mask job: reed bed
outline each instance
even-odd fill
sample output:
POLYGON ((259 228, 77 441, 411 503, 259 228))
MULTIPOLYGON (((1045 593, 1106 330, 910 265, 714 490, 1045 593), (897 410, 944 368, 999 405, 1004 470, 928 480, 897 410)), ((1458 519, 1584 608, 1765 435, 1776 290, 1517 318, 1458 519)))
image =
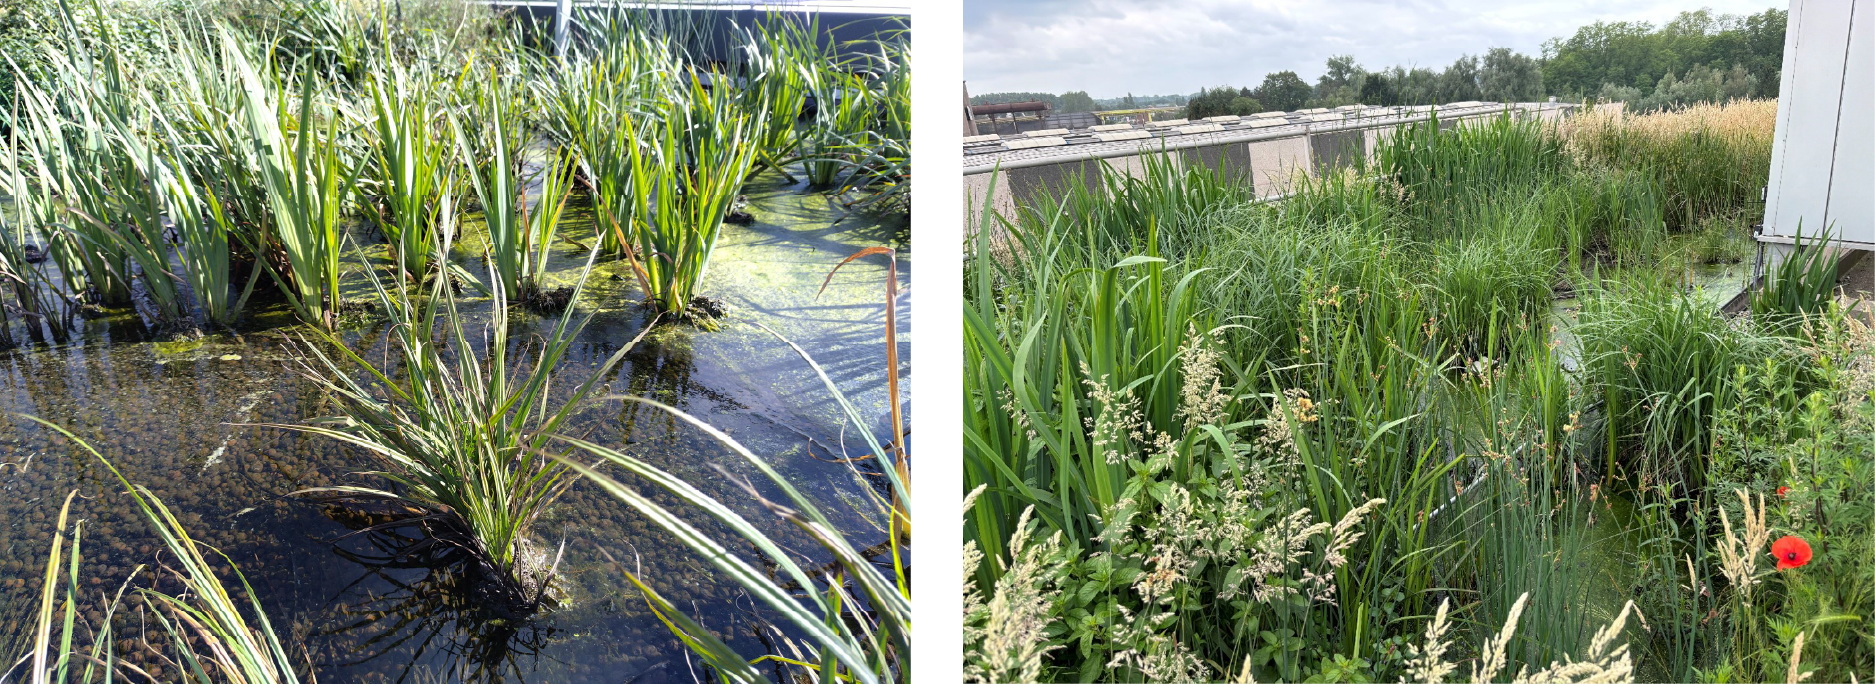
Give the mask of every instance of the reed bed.
POLYGON ((604 224, 595 234, 608 259, 631 261, 643 299, 664 313, 703 320, 716 306, 694 307, 724 217, 737 212, 742 184, 756 168, 802 172, 853 210, 909 213, 909 30, 900 28, 839 52, 822 44, 816 20, 776 14, 731 39, 739 61, 717 63, 695 18, 620 5, 581 12, 587 35, 564 62, 525 44, 521 26, 471 13, 415 8, 410 22, 342 1, 296 3, 289 14, 250 27, 192 11, 154 20, 153 38, 125 38, 107 16, 64 14, 37 48, 32 72, 21 70, 15 108, 4 116, 16 243, 49 253, 57 268, 13 264, 20 301, 38 326, 62 335, 76 310, 139 307, 150 325, 162 332, 237 325, 259 281, 271 284, 303 321, 331 330, 362 309, 342 296, 362 279, 350 255, 381 250, 411 287, 444 270, 475 279, 451 260, 471 255, 433 254, 438 208, 445 199, 486 214, 499 283, 510 302, 535 305, 551 248, 569 240, 557 227, 568 196, 589 194, 604 224), (524 157, 544 145, 552 172, 526 173, 524 157), (526 183, 543 180, 546 197, 521 198, 526 183))
POLYGON ((1597 109, 1569 119, 1562 128, 1572 154, 1583 162, 1623 169, 1643 169, 1659 180, 1665 198, 1669 226, 1682 230, 1703 216, 1733 212, 1759 206, 1759 195, 1770 160, 1777 108, 1776 100, 1738 100, 1720 105, 1705 104, 1643 115, 1597 109))
POLYGON ((1664 145, 1706 145, 1732 166, 1627 164, 1580 150, 1604 129, 1582 118, 1557 127, 1501 119, 1447 129, 1412 127, 1383 142, 1368 172, 1305 179, 1281 202, 1256 203, 1227 181, 1171 169, 1097 187, 1075 186, 1004 217, 985 207, 965 276, 965 663, 973 681, 1545 681, 1702 681, 1860 676, 1875 666, 1875 650, 1850 644, 1861 614, 1834 605, 1867 605, 1875 584, 1858 565, 1875 545, 1829 529, 1861 530, 1875 499, 1827 480, 1871 467, 1854 445, 1871 438, 1866 370, 1869 328, 1809 272, 1814 259, 1792 259, 1763 300, 1767 313, 1728 317, 1684 285, 1676 239, 1688 215, 1727 221, 1741 210, 1730 187, 1763 183, 1769 167, 1747 103, 1729 114, 1736 134, 1711 134, 1714 119, 1620 120, 1627 136, 1664 145), (1844 649, 1824 655, 1806 645, 1820 637, 1844 649))
MULTIPOLYGON (((626 573, 673 635, 725 680, 760 681, 768 670, 815 682, 910 680, 909 488, 895 328, 886 333, 892 433, 882 440, 865 430, 854 476, 876 505, 860 513, 889 533, 890 569, 879 568, 783 476, 725 433, 675 409, 649 402, 736 454, 768 480, 750 492, 785 492, 785 502, 751 498, 835 561, 825 568, 803 569, 798 555, 695 487, 637 461, 620 445, 576 440, 568 425, 603 401, 600 388, 644 336, 687 321, 706 334, 728 313, 708 295, 710 260, 727 222, 745 219, 743 186, 758 171, 803 177, 851 210, 909 213, 909 29, 900 27, 855 46, 831 46, 816 20, 778 12, 718 47, 694 15, 621 5, 581 9, 582 36, 564 58, 528 41, 526 27, 459 2, 454 10, 410 2, 415 19, 344 0, 288 2, 277 18, 251 22, 197 8, 158 20, 153 44, 126 39, 108 13, 64 13, 40 42, 34 72, 19 70, 17 107, 1 115, 0 188, 15 204, 0 220, 0 276, 7 279, 0 337, 13 344, 18 330, 64 342, 75 317, 135 310, 154 336, 199 336, 204 329, 251 330, 256 307, 288 307, 304 326, 290 333, 299 370, 322 392, 330 418, 303 424, 266 424, 343 443, 377 464, 363 483, 298 490, 298 496, 379 515, 369 533, 397 527, 419 538, 417 554, 461 564, 478 616, 509 629, 558 604, 565 585, 559 566, 565 548, 532 527, 573 483, 590 479, 661 526, 763 602, 779 650, 751 658, 737 653, 653 589, 663 578, 626 573), (646 324, 570 388, 555 383, 578 333, 596 312, 643 304, 646 324), (384 357, 350 346, 349 330, 373 321, 390 331, 384 357), (582 302, 609 269, 619 273, 625 302, 582 302), (682 519, 698 511, 730 525, 735 537, 714 542, 682 519), (551 322, 538 339, 519 336, 513 306, 551 322), (619 483, 640 478, 678 496, 650 499, 619 483), (572 225, 569 207, 592 205, 598 225, 572 225), (486 297, 487 319, 471 316, 466 302, 486 297), (571 247, 585 262, 550 269, 571 247), (785 579, 756 568, 789 568, 785 579), (573 271, 571 285, 548 280, 573 271)), ((296 668, 251 592, 240 602, 216 578, 226 574, 148 491, 124 481, 176 555, 186 594, 141 596, 169 634, 159 680, 295 682, 296 668)), ((109 622, 92 627, 105 654, 36 642, 28 681, 64 681, 116 670, 109 622)), ((77 575, 76 530, 70 557, 51 551, 42 617, 49 624, 61 575, 77 575)), ((787 342, 826 385, 845 422, 869 425, 808 354, 787 342)), ((897 280, 886 287, 887 322, 898 321, 897 280)))

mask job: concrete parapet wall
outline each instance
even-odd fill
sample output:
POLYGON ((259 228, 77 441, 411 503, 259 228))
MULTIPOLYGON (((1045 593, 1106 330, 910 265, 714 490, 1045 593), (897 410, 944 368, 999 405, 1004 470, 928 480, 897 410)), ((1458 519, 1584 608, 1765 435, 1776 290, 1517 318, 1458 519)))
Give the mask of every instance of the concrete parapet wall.
MULTIPOLYGON (((1020 149, 1027 141, 1011 138, 988 154, 983 146, 971 146, 964 163, 966 214, 972 228, 980 223, 985 193, 990 193, 992 210, 1012 219, 1017 207, 1029 204, 1041 192, 1057 198, 1077 176, 1099 192, 1109 172, 1141 177, 1148 156, 1164 154, 1176 170, 1200 166, 1255 185, 1258 197, 1280 196, 1289 192, 1297 176, 1316 177, 1373 160, 1381 141, 1403 126, 1425 119, 1431 112, 1400 108, 1391 116, 1356 117, 1321 123, 1248 118, 1227 130, 1207 121, 1197 135, 1172 133, 1160 122, 1133 135, 1118 136, 1090 130, 1072 131, 1046 150, 1020 149), (1147 130, 1159 131, 1154 137, 1144 137, 1147 130)), ((1438 111, 1441 128, 1481 125, 1498 115, 1557 121, 1574 107, 1537 103, 1515 104, 1463 103, 1467 108, 1447 104, 1438 111)))

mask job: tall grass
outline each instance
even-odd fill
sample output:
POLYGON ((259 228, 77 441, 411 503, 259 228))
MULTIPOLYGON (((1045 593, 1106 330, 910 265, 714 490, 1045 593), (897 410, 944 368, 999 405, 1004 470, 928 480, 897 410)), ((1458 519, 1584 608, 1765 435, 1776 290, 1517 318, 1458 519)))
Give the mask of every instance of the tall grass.
POLYGON ((1555 237, 1554 244, 1563 251, 1571 269, 1578 272, 1602 262, 1618 265, 1644 265, 1658 254, 1667 234, 1661 191, 1655 178, 1640 170, 1590 169, 1569 174, 1544 188, 1541 197, 1544 222, 1555 237))
POLYGON ((1692 226, 1700 217, 1746 210, 1758 206, 1759 194, 1767 180, 1777 106, 1775 100, 1739 100, 1721 105, 1703 105, 1644 115, 1598 109, 1569 118, 1561 128, 1572 155, 1586 164, 1644 171, 1660 183, 1667 224, 1677 231, 1692 226))
POLYGON ((452 190, 457 172, 453 147, 439 124, 442 114, 425 77, 408 74, 402 65, 392 60, 386 73, 374 74, 369 86, 370 106, 371 186, 382 199, 382 206, 373 217, 389 244, 395 261, 408 279, 418 283, 429 274, 433 258, 447 256, 432 254, 444 194, 452 190))
POLYGON ((1768 363, 1791 363, 1793 350, 1785 343, 1711 310, 1709 306, 1662 281, 1645 278, 1605 284, 1584 300, 1578 332, 1590 391, 1598 394, 1608 421, 1606 451, 1610 469, 1618 463, 1658 481, 1681 483, 1695 491, 1703 486, 1704 458, 1714 447, 1714 417, 1718 408, 1746 401, 1748 388, 1732 382, 1737 367, 1758 368, 1768 363))
POLYGON ((835 194, 853 197, 844 203, 850 209, 910 211, 912 167, 911 142, 911 88, 913 63, 908 28, 898 28, 866 43, 878 52, 866 52, 868 74, 872 75, 867 96, 874 110, 875 120, 860 134, 846 139, 846 173, 835 194))
POLYGON ((809 183, 817 187, 833 187, 842 171, 848 168, 852 157, 852 141, 864 134, 872 124, 876 115, 867 76, 852 70, 849 66, 822 63, 807 71, 807 86, 814 96, 813 118, 801 144, 802 163, 809 183))
MULTIPOLYGON (((975 232, 966 272, 965 388, 966 583, 966 661, 974 677, 1028 680, 1199 681, 1233 678, 1290 681, 1440 680, 1432 645, 1486 641, 1479 677, 1494 680, 1548 671, 1574 653, 1599 653, 1577 672, 1654 679, 1647 658, 1661 658, 1665 678, 1723 680, 1731 646, 1700 631, 1725 629, 1724 585, 1713 582, 1712 499, 1704 493, 1735 467, 1764 465, 1756 430, 1737 426, 1741 406, 1786 413, 1817 384, 1816 354, 1754 322, 1728 318, 1683 288, 1668 250, 1672 186, 1650 167, 1610 164, 1573 154, 1570 128, 1503 117, 1441 129, 1436 121, 1404 128, 1382 143, 1376 169, 1308 179, 1279 201, 1256 201, 1230 181, 1163 169, 1041 197, 975 232), (1627 632, 1642 660, 1610 655, 1629 598, 1663 623, 1627 632), (1577 318, 1553 290, 1580 294, 1577 318)), ((1785 655, 1798 626, 1773 619, 1779 638, 1750 640, 1765 666, 1785 655)))
MULTIPOLYGON (((243 87, 240 120, 251 136, 268 210, 272 217, 271 233, 262 235, 262 243, 278 242, 284 253, 285 273, 270 271, 304 321, 330 329, 336 327, 342 304, 340 287, 341 255, 348 238, 343 223, 346 204, 362 167, 341 150, 340 132, 341 116, 326 107, 315 108, 314 79, 307 75, 293 79, 276 73, 265 80, 238 46, 224 51, 233 63, 243 87), (291 94, 295 79, 298 87, 297 104, 291 94)), ((224 31, 221 39, 232 46, 235 37, 224 31)))
POLYGON ((1568 161, 1562 139, 1552 127, 1539 120, 1518 120, 1505 113, 1482 122, 1466 120, 1445 128, 1437 118, 1398 127, 1377 146, 1375 157, 1379 170, 1398 184, 1420 213, 1433 219, 1429 229, 1438 230, 1437 220, 1481 200, 1483 194, 1534 186, 1551 179, 1566 169, 1568 161))
POLYGON ((748 87, 760 94, 749 101, 769 123, 757 145, 760 164, 786 175, 785 165, 794 158, 802 142, 803 132, 798 120, 804 118, 814 72, 832 59, 821 43, 818 18, 805 22, 794 21, 772 13, 766 21, 757 26, 741 30, 740 36, 751 82, 748 87))
POLYGON ((1826 313, 1834 303, 1838 287, 1838 263, 1840 252, 1830 247, 1830 235, 1827 230, 1806 243, 1800 229, 1790 251, 1765 277, 1762 287, 1751 294, 1750 307, 1753 319, 1772 329, 1790 329, 1807 317, 1826 313))
MULTIPOLYGON (((966 391, 974 400, 966 420, 964 466, 969 481, 997 483, 978 505, 973 522, 985 554, 999 554, 1023 509, 1037 505, 1039 517, 1077 543, 1099 534, 1098 516, 1119 502, 1130 470, 1109 458, 1107 439, 1123 439, 1124 430, 1101 437, 1086 434, 1083 423, 1103 418, 1087 413, 1090 394, 1135 393, 1139 417, 1163 432, 1172 429, 1178 402, 1175 359, 1190 336, 1210 331, 1216 324, 1188 294, 1197 275, 1168 273, 1165 260, 1150 253, 1118 259, 1093 269, 1058 269, 1049 258, 1020 259, 1007 266, 990 257, 990 230, 979 230, 976 260, 967 269, 970 294, 965 306, 966 391), (997 282, 1016 283, 1035 295, 997 305, 997 282)), ((1083 238, 1072 231, 1087 226, 1058 219, 1044 232, 1032 235, 1023 227, 1011 228, 1020 254, 1056 254, 1063 243, 1083 238)))

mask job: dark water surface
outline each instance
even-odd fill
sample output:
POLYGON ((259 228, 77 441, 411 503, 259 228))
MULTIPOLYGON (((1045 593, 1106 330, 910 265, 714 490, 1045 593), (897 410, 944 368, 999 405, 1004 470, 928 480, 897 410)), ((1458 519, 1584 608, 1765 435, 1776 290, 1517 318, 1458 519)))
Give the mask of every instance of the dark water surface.
MULTIPOLYGON (((460 598, 462 580, 445 568, 397 567, 387 562, 396 537, 355 535, 312 502, 285 496, 300 488, 374 481, 354 473, 371 466, 357 451, 325 439, 252 424, 304 422, 335 411, 296 370, 290 345, 299 332, 277 311, 256 315, 253 328, 196 341, 159 342, 131 315, 89 321, 71 345, 29 345, 0 354, 0 471, 0 636, 0 658, 17 654, 37 593, 60 501, 75 488, 74 517, 85 519, 83 589, 100 604, 137 565, 162 561, 157 541, 106 470, 53 434, 11 413, 37 414, 81 435, 173 507, 191 534, 227 553, 252 582, 280 635, 304 650, 320 683, 466 681, 611 683, 688 681, 702 673, 600 551, 634 566, 656 589, 749 655, 790 651, 764 609, 638 514, 588 484, 575 485, 533 530, 535 542, 566 550, 561 567, 571 604, 521 624, 490 620, 460 598)), ((884 259, 874 256, 846 267, 817 298, 820 281, 838 260, 863 247, 883 244, 899 249, 901 288, 910 283, 908 234, 903 219, 839 218, 822 197, 765 176, 750 187, 755 226, 727 226, 702 291, 732 306, 728 321, 715 331, 661 324, 608 378, 603 392, 648 397, 678 406, 725 430, 771 462, 864 548, 886 541, 874 504, 876 466, 836 464, 843 446, 855 456, 866 450, 819 380, 790 348, 748 322, 767 324, 810 351, 885 439, 884 259)), ((758 476, 719 445, 661 413, 615 400, 590 404, 567 432, 614 446, 689 480, 768 530, 811 568, 832 560, 755 506, 711 464, 737 475, 758 476)), ((578 312, 598 312, 562 361, 555 392, 563 396, 648 323, 624 270, 606 265, 590 281, 578 312)), ((382 324, 366 324, 346 332, 347 343, 381 359, 387 339, 382 324)), ((900 353, 909 398, 909 300, 900 302, 900 353)), ((557 255, 560 279, 570 282, 584 254, 570 246, 557 255)), ((549 333, 553 322, 515 311, 523 331, 549 333)), ((664 505, 688 514, 675 499, 639 486, 664 505)), ((119 629, 145 629, 134 609, 119 629)), ((706 530, 723 531, 694 514, 685 515, 706 530)), ((486 321, 486 300, 467 306, 486 321)), ((718 533, 733 551, 749 550, 718 533)), ((585 241, 591 228, 568 231, 585 241)))

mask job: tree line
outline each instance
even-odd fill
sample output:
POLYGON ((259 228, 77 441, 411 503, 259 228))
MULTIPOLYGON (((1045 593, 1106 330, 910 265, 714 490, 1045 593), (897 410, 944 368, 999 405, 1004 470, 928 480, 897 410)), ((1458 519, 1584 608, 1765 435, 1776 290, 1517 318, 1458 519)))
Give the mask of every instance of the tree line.
POLYGON ((1752 15, 1715 14, 1711 9, 1690 10, 1659 26, 1646 22, 1597 22, 1578 28, 1573 35, 1546 40, 1538 57, 1497 46, 1479 55, 1464 55, 1442 69, 1398 65, 1369 71, 1351 55, 1332 56, 1313 85, 1291 70, 1268 73, 1256 87, 1224 85, 1182 96, 1163 96, 1096 99, 1083 90, 1064 93, 991 93, 972 96, 972 104, 1040 100, 1061 112, 1125 109, 1163 104, 1185 104, 1187 118, 1360 104, 1384 106, 1439 104, 1472 100, 1503 102, 1539 101, 1553 96, 1565 101, 1622 101, 1637 109, 1655 110, 1703 102, 1722 102, 1745 97, 1777 97, 1788 11, 1774 8, 1752 15))

